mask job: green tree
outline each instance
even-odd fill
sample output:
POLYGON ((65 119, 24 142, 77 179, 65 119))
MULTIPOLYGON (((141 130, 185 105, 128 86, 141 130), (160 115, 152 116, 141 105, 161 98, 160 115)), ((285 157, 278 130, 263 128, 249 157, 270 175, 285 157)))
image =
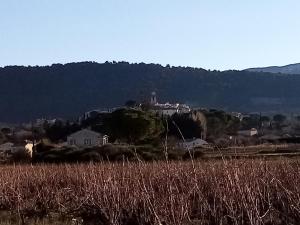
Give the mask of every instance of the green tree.
POLYGON ((2 127, 1 132, 6 135, 7 135, 11 133, 12 132, 10 128, 5 128, 7 127, 3 128, 2 127))
POLYGON ((241 125, 241 129, 245 129, 258 128, 260 127, 261 123, 263 120, 261 120, 265 117, 262 117, 258 114, 252 114, 248 117, 243 118, 241 125))
POLYGON ((159 137, 163 133, 164 129, 163 125, 162 120, 151 113, 139 110, 129 109, 122 109, 112 112, 110 116, 104 120, 104 128, 111 137, 115 139, 123 140, 130 143, 137 143, 143 141, 151 140, 159 137))
POLYGON ((286 116, 285 116, 281 114, 277 114, 273 116, 273 120, 276 122, 281 123, 285 121, 286 120, 286 116))
POLYGON ((271 119, 267 116, 262 116, 261 118, 261 122, 269 122, 270 120, 271 119))
POLYGON ((206 123, 205 116, 204 118, 200 118, 200 116, 195 112, 196 113, 176 114, 175 114, 169 118, 168 119, 169 130, 169 134, 177 137, 180 139, 182 138, 181 135, 182 134, 184 138, 188 139, 189 138, 202 138, 202 136, 205 136, 206 126, 205 121, 206 123), (179 127, 180 131, 179 133, 178 129, 179 127))
POLYGON ((207 124, 208 134, 209 136, 214 138, 226 134, 236 134, 240 126, 240 120, 237 118, 223 111, 215 110, 211 110, 208 112, 203 112, 206 116, 207 120, 207 124))
POLYGON ((127 102, 126 100, 125 106, 128 107, 132 108, 136 106, 137 104, 137 102, 133 100, 128 100, 127 102))
POLYGON ((45 124, 44 123, 44 128, 46 132, 46 137, 48 137, 51 141, 55 142, 63 140, 66 140, 67 136, 81 129, 79 125, 74 123, 72 124, 68 121, 65 123, 61 121, 56 121, 53 125, 45 124))
POLYGON ((0 133, 0 144, 3 144, 6 140, 6 139, 5 135, 1 132, 0 133))

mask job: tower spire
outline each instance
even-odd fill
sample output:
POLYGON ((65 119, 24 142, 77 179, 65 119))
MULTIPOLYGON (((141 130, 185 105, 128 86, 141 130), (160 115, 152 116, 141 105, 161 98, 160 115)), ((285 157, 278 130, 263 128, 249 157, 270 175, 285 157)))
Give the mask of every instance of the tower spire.
POLYGON ((157 103, 156 92, 153 91, 151 94, 151 102, 150 100, 151 105, 155 105, 157 103))

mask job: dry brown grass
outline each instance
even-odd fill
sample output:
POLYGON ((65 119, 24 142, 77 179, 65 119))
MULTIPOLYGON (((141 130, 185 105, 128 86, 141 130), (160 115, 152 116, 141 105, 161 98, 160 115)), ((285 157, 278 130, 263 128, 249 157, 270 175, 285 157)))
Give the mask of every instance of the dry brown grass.
POLYGON ((81 164, 67 165, 35 165, 5 166, 1 167, 0 180, 0 209, 17 213, 21 218, 37 216, 43 217, 52 213, 82 218, 86 224, 224 224, 253 224, 299 224, 300 218, 300 173, 299 160, 278 160, 274 161, 252 160, 233 160, 229 161, 195 162, 120 163, 81 164))

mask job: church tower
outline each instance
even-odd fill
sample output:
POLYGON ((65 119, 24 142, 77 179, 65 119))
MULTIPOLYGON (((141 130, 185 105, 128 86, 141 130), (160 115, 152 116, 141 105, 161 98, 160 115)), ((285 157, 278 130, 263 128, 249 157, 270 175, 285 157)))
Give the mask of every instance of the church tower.
POLYGON ((157 103, 156 92, 152 92, 151 95, 151 102, 150 100, 151 105, 155 105, 157 103))

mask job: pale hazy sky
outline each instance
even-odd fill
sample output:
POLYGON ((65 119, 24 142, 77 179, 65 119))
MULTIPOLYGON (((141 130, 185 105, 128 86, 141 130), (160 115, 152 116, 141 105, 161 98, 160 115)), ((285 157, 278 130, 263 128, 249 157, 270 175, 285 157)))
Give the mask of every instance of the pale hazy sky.
POLYGON ((210 69, 242 69, 250 67, 274 65, 281 65, 300 62, 300 0, 105 0, 0 0, 0 66, 11 65, 46 65, 54 63, 64 63, 78 61, 93 61, 102 62, 115 60, 121 61, 155 63, 199 67, 210 69))

